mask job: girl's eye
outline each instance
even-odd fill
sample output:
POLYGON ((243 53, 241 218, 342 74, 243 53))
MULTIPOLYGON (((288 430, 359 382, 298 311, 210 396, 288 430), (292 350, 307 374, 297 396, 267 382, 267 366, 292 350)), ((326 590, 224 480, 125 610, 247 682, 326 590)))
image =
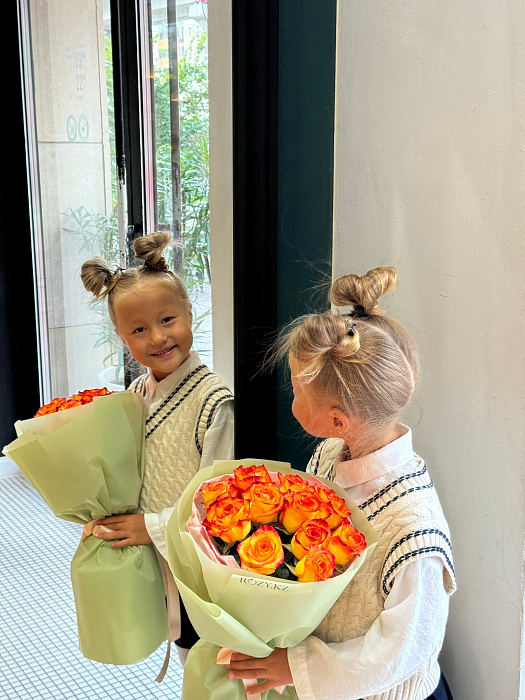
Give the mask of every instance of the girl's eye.
POLYGON ((165 323, 169 322, 175 318, 176 317, 167 317, 165 318, 164 318, 162 322, 165 323))
POLYGON ((136 328, 133 332, 134 333, 139 333, 145 330, 144 327, 140 327, 136 328))

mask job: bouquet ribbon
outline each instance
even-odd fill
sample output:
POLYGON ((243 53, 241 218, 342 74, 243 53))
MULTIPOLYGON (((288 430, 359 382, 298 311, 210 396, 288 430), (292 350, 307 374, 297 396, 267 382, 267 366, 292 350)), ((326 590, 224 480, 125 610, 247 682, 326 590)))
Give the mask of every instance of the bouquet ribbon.
POLYGON ((97 524, 97 520, 92 520, 84 525, 81 538, 83 540, 92 535, 95 536, 100 533, 104 533, 111 532, 111 529, 106 526, 97 524))
MULTIPOLYGON (((232 653, 234 651, 223 647, 218 651, 217 656, 217 664, 222 665, 228 665, 230 662, 232 653)), ((251 687, 258 685, 258 679, 242 679, 245 689, 251 687)), ((278 693, 282 695, 286 686, 287 685, 283 685, 274 688, 278 693)), ((252 694, 250 697, 254 700, 261 700, 261 694, 260 693, 256 694, 252 694)))
POLYGON ((155 553, 156 553, 163 579, 166 597, 167 612, 168 620, 168 640, 166 653, 162 668, 156 678, 156 682, 161 683, 165 677, 169 664, 171 652, 171 643, 180 637, 181 631, 181 624, 179 598, 178 590, 166 560, 155 547, 155 553))

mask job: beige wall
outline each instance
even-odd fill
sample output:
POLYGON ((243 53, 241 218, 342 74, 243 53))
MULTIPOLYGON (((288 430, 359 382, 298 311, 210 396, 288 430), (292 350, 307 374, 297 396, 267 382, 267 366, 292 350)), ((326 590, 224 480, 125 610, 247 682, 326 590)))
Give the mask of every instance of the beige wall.
POLYGON ((391 314, 407 326, 420 345, 423 367, 422 386, 405 419, 414 427, 415 447, 429 465, 451 527, 459 589, 453 597, 442 662, 457 700, 514 700, 525 697, 525 687, 520 688, 524 589, 523 564, 525 520, 525 313, 525 5, 514 1, 499 3, 489 0, 461 3, 450 0, 435 3, 340 0, 339 7, 336 146, 335 273, 363 272, 379 264, 396 264, 400 278, 398 291, 385 301, 391 314))
POLYGON ((71 220, 63 215, 70 209, 77 210, 82 206, 93 213, 111 213, 110 162, 102 7, 102 0, 86 3, 81 0, 48 0, 43 3, 31 3, 32 49, 39 178, 45 275, 46 305, 50 352, 51 396, 68 395, 74 391, 97 385, 97 373, 103 368, 104 348, 94 349, 96 320, 79 277, 80 266, 91 254, 89 250, 83 250, 81 237, 65 233, 64 227, 73 228, 71 220))
POLYGON ((210 239, 212 279, 213 355, 213 370, 222 377, 233 390, 234 382, 233 353, 234 343, 233 310, 233 176, 232 116, 231 0, 211 0, 208 5, 209 94, 210 117, 210 239))

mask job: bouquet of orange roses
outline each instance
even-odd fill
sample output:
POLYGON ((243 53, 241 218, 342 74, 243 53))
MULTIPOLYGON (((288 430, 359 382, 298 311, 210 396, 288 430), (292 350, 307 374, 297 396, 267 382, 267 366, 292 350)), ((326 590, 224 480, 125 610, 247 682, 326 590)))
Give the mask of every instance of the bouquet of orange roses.
MULTIPOLYGON (((267 656, 274 648, 294 646, 314 631, 375 546, 378 536, 366 518, 340 487, 323 479, 292 470, 286 463, 257 460, 242 460, 238 462, 217 462, 211 467, 199 472, 184 492, 167 526, 168 561, 188 613, 201 639, 191 650, 185 666, 183 700, 197 697, 212 700, 226 697, 239 700, 246 697, 243 684, 229 679, 223 663, 228 651, 233 650, 259 657, 267 656)), ((282 689, 282 699, 296 698, 295 688, 289 686, 282 689)), ((274 690, 263 697, 279 697, 274 690)))
POLYGON ((57 517, 84 525, 84 529, 80 543, 71 563, 71 573, 78 622, 79 648, 86 657, 103 663, 132 664, 147 658, 167 637, 167 619, 162 574, 152 545, 112 548, 110 541, 97 539, 95 521, 108 515, 135 512, 143 479, 145 403, 141 395, 129 392, 109 392, 106 388, 86 390, 68 398, 56 398, 41 408, 33 419, 16 422, 15 427, 18 436, 3 452, 16 463, 57 517))

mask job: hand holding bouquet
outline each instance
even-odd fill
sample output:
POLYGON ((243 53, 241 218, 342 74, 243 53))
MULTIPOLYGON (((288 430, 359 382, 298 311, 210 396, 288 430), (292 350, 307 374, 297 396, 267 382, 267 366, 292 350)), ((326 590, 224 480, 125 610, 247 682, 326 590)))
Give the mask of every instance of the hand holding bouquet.
MULTIPOLYGON (((216 665, 217 654, 224 648, 261 658, 268 656, 275 647, 295 646, 313 632, 356 573, 377 542, 377 533, 341 488, 323 479, 291 470, 288 464, 264 460, 243 460, 232 462, 218 462, 197 474, 182 495, 167 527, 168 561, 191 620, 201 639, 191 650, 185 668, 182 699, 213 700, 226 697, 237 700, 247 697, 241 682, 228 679, 226 667, 216 665)), ((296 698, 295 688, 287 686, 281 698, 296 698)), ((274 690, 264 697, 279 697, 274 690)))
POLYGON ((80 651, 88 658, 105 663, 130 664, 146 658, 167 638, 167 623, 163 581, 154 549, 149 545, 112 548, 110 542, 92 536, 93 521, 109 515, 135 512, 142 484, 144 464, 143 458, 145 405, 141 395, 128 392, 113 393, 96 389, 77 393, 68 399, 56 399, 40 409, 35 418, 15 423, 18 438, 4 449, 4 453, 16 463, 57 517, 84 525, 84 535, 72 560, 71 573, 77 613, 80 651))

